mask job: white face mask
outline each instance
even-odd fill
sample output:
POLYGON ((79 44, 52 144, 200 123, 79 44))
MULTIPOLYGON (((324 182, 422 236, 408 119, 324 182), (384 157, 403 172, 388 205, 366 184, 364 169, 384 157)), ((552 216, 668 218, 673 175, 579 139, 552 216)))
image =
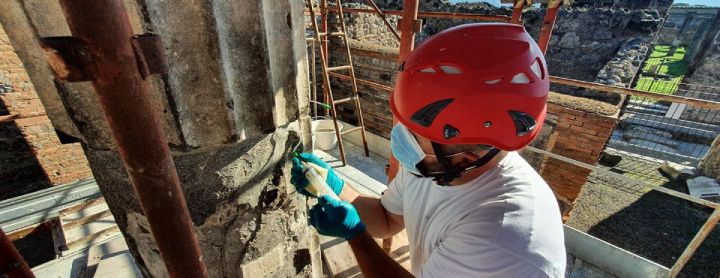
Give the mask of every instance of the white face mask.
POLYGON ((423 151, 415 138, 405 126, 398 122, 393 128, 391 132, 391 147, 393 154, 403 167, 415 175, 421 175, 421 171, 416 167, 427 155, 423 151))

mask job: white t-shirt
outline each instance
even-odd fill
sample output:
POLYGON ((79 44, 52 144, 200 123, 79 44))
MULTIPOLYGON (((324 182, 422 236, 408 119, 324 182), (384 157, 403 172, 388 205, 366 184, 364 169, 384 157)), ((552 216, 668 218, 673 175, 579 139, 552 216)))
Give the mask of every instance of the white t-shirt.
POLYGON ((516 152, 510 152, 496 166, 470 182, 456 186, 439 186, 430 179, 417 177, 402 169, 381 197, 381 202, 387 211, 403 216, 409 242, 412 272, 417 277, 564 277, 566 262, 563 229, 558 205, 550 188, 534 169, 516 152))

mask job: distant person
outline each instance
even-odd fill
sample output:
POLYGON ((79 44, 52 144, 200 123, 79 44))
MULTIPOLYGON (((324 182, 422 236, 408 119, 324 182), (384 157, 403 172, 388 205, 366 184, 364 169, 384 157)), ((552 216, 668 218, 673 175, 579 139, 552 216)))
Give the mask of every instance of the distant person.
MULTIPOLYGON (((399 122, 391 131, 391 147, 402 168, 380 198, 361 196, 330 170, 326 180, 342 201, 323 196, 309 212, 310 222, 321 234, 345 238, 349 243, 365 277, 564 277, 566 258, 560 212, 552 191, 534 169, 515 151, 528 145, 540 131, 545 117, 549 82, 543 54, 522 26, 509 24, 468 24, 449 29, 433 36, 412 52, 401 67, 390 105, 399 122), (372 237, 385 238, 392 236, 407 229, 412 269, 410 273, 381 250, 372 237)), ((300 193, 309 194, 303 188, 308 185, 300 160, 330 168, 313 154, 304 153, 293 160, 292 181, 300 193)))

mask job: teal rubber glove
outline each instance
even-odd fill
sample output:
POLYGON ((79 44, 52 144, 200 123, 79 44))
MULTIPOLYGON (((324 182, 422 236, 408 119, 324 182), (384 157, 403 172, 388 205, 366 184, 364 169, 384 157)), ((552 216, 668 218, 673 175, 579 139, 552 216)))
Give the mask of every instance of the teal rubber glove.
POLYGON ((344 180, 340 179, 335 173, 333 169, 319 158, 311 153, 303 153, 291 159, 293 166, 291 170, 291 182, 295 187, 298 192, 304 195, 312 197, 320 197, 318 196, 314 196, 304 189, 309 183, 309 181, 305 175, 304 171, 304 167, 301 161, 318 165, 328 170, 326 182, 333 191, 339 196, 344 186, 344 180))
POLYGON ((314 206, 309 212, 310 219, 310 223, 322 235, 337 237, 341 237, 349 240, 357 236, 366 230, 365 224, 361 222, 359 215, 353 205, 348 202, 335 199, 326 194, 319 198, 319 203, 314 206))

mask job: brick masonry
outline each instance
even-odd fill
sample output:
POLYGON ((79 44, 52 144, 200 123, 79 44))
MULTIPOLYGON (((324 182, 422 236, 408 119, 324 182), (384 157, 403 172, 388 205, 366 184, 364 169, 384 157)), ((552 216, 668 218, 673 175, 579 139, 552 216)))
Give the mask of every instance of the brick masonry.
MULTIPOLYGON (((598 161, 606 143, 617 123, 616 117, 597 114, 566 107, 552 103, 548 103, 548 119, 556 119, 555 129, 549 136, 548 142, 544 149, 549 152, 582 162, 593 165, 598 161)), ((539 172, 555 192, 563 214, 564 220, 568 219, 571 210, 591 170, 552 158, 546 157, 540 167, 539 172)))
MULTIPOLYGON (((19 132, 13 133, 5 133, 3 136, 16 138, 0 138, 4 140, 22 140, 25 144, 25 150, 14 150, 22 152, 26 160, 35 160, 32 164, 38 165, 45 177, 35 177, 39 179, 45 179, 52 185, 62 185, 80 179, 93 177, 80 143, 65 144, 61 143, 53 126, 19 58, 15 52, 4 30, 0 27, 0 71, 1 81, 6 84, 7 91, 0 93, 0 111, 7 115, 16 115, 14 121, 3 123, 11 126, 19 132)), ((1 160, 2 165, 11 161, 1 160)), ((17 171, 29 171, 21 168, 17 171)), ((23 175, 21 172, 14 175, 23 175)))

